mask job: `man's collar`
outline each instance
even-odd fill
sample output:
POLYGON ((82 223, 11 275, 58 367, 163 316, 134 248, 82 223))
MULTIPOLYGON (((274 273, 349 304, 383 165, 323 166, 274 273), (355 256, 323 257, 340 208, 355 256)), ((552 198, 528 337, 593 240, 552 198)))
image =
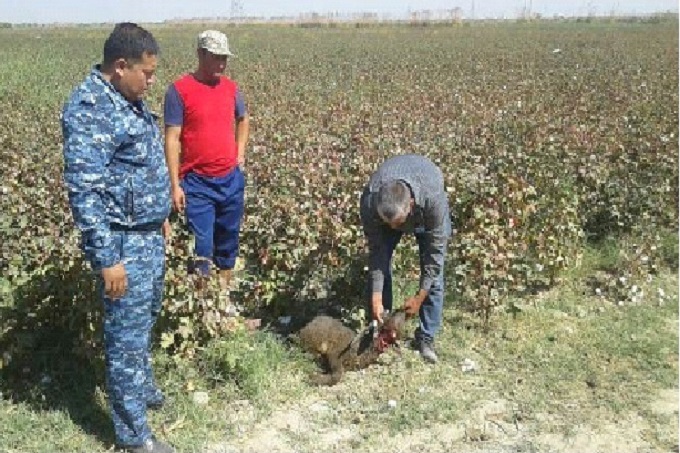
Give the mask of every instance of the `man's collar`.
POLYGON ((104 75, 101 70, 101 64, 96 64, 92 69, 90 75, 93 80, 99 85, 101 85, 113 104, 122 109, 129 108, 138 113, 144 113, 144 103, 140 101, 140 102, 133 103, 127 100, 104 75))

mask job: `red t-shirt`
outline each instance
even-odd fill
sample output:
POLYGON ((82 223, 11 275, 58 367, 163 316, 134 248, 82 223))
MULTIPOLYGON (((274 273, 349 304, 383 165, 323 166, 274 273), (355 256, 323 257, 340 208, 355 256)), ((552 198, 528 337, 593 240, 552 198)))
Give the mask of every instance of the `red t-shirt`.
MULTIPOLYGON (((238 113, 236 109, 238 89, 236 83, 223 75, 215 86, 198 82, 193 75, 187 74, 172 85, 181 101, 182 107, 182 115, 180 140, 182 148, 180 167, 180 179, 190 171, 207 176, 224 176, 237 166, 237 149, 235 137, 234 120, 238 113)), ((166 124, 171 124, 166 117, 166 124)))

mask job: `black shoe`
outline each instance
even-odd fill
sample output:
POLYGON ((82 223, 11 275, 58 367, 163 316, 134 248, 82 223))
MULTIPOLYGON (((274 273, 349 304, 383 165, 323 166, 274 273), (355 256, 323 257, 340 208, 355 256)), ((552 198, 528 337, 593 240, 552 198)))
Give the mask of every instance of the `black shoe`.
POLYGON ((176 453, 175 449, 169 445, 156 439, 157 438, 152 437, 146 441, 143 445, 138 446, 134 446, 122 447, 119 451, 127 453, 176 453))
POLYGON ((430 339, 418 339, 417 342, 417 348, 423 360, 429 363, 437 363, 438 359, 437 355, 434 348, 433 341, 430 339))
POLYGON ((160 409, 164 406, 165 402, 165 398, 163 394, 160 390, 156 390, 152 396, 147 400, 146 404, 148 409, 156 410, 160 409))

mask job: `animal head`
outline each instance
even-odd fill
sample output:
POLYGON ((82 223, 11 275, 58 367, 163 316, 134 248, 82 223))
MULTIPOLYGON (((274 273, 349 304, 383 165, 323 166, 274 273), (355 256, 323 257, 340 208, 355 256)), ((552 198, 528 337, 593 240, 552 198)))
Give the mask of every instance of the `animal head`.
POLYGON ((389 333, 389 336, 395 340, 393 341, 399 340, 403 334, 402 330, 405 325, 407 316, 406 317, 406 312, 402 309, 398 309, 386 316, 380 329, 381 332, 389 333))
POLYGON ((378 332, 375 344, 379 352, 383 352, 387 348, 392 345, 398 345, 398 341, 402 336, 402 330, 406 321, 406 315, 405 311, 400 309, 395 311, 384 318, 383 323, 378 332))

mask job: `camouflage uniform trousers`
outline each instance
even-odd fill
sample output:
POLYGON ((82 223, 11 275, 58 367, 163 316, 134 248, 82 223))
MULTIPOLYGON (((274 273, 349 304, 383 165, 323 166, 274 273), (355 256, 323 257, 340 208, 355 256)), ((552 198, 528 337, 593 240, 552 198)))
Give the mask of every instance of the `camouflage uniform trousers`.
POLYGON ((117 446, 139 446, 152 436, 147 421, 147 404, 159 399, 162 395, 155 385, 150 360, 151 332, 161 308, 164 288, 165 264, 165 250, 164 239, 160 232, 149 233, 116 232, 114 241, 120 246, 128 282, 127 291, 122 298, 113 300, 103 295, 104 307, 104 342, 106 361, 106 380, 117 446))

